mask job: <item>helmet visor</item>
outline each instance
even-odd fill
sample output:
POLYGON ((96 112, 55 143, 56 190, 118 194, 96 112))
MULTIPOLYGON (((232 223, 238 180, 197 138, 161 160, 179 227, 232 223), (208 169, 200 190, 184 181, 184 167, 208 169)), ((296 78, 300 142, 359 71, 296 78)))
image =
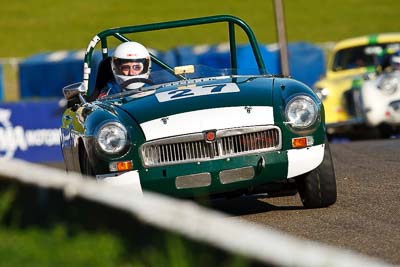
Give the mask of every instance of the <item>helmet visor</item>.
POLYGON ((116 69, 115 70, 117 75, 131 76, 135 76, 140 75, 147 72, 149 63, 148 64, 148 59, 144 58, 138 59, 124 59, 114 58, 114 65, 116 69))

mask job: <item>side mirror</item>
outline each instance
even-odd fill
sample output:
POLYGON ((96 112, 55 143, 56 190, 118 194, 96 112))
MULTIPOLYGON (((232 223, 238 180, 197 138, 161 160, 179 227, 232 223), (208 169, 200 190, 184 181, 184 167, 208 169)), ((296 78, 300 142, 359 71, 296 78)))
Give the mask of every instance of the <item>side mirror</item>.
MULTIPOLYGON (((76 97, 77 95, 81 96, 81 94, 86 93, 87 89, 83 82, 78 82, 80 83, 75 83, 67 86, 62 89, 63 90, 64 98, 69 101, 76 97)), ((81 97, 80 97, 81 99, 83 98, 81 97)))

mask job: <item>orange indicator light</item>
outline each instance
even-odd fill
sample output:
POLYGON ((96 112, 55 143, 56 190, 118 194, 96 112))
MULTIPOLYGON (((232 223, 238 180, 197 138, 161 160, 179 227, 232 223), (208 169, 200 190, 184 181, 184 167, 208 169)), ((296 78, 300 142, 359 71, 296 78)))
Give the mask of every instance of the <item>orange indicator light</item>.
POLYGON ((312 136, 308 136, 306 137, 292 138, 292 147, 295 148, 302 148, 307 147, 313 145, 314 141, 312 136))
POLYGON ((292 147, 297 148, 302 148, 307 146, 307 139, 304 137, 300 137, 302 138, 293 138, 292 141, 292 147))
POLYGON ((118 162, 116 163, 117 171, 126 171, 131 170, 133 169, 133 165, 132 161, 124 161, 122 162, 118 162))

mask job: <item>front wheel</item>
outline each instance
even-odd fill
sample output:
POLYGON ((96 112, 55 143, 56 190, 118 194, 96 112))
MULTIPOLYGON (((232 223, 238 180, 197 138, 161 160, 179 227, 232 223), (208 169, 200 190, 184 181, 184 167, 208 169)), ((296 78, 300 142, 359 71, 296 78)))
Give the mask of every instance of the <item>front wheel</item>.
POLYGON ((83 148, 82 150, 81 148, 80 153, 81 154, 80 159, 81 172, 84 176, 88 176, 90 177, 95 176, 95 172, 92 166, 87 153, 83 148))
POLYGON ((336 180, 333 163, 329 143, 326 139, 325 144, 324 157, 322 163, 315 169, 311 171, 296 178, 297 187, 299 192, 300 197, 304 207, 309 208, 318 208, 327 207, 335 203, 337 199, 336 180))

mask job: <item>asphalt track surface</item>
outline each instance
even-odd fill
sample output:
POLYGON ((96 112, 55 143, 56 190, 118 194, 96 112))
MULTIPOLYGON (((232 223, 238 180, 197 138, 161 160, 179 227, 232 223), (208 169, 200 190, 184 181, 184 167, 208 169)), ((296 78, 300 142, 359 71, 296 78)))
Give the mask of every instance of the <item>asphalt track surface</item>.
MULTIPOLYGON (((264 195, 253 196, 214 201, 211 207, 227 214, 229 218, 238 218, 242 220, 267 226, 300 237, 351 250, 360 253, 382 259, 389 263, 400 265, 400 139, 388 139, 385 140, 361 141, 331 144, 331 150, 334 162, 337 181, 338 199, 336 203, 330 207, 319 209, 304 209, 298 195, 270 198, 264 195)), ((52 164, 53 167, 64 167, 59 164, 52 164)))
POLYGON ((263 225, 300 237, 351 250, 360 253, 382 259, 389 263, 400 265, 400 139, 390 139, 386 140, 361 141, 337 144, 331 144, 331 150, 334 162, 337 181, 338 199, 336 203, 330 207, 319 209, 304 209, 298 195, 274 198, 270 198, 263 196, 248 197, 229 200, 220 200, 212 204, 215 208, 237 218, 263 225))

